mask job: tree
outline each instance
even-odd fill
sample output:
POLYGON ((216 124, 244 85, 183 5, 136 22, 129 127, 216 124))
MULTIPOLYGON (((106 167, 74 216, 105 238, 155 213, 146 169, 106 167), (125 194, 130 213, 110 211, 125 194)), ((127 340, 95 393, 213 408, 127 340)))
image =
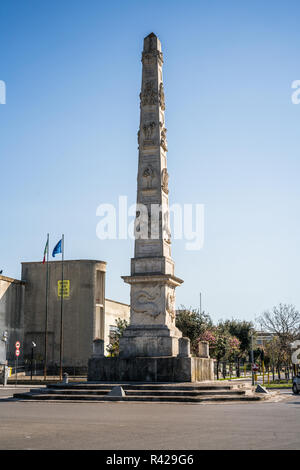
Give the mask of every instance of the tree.
MULTIPOLYGON (((219 379, 219 374, 220 362, 225 359, 229 359, 231 365, 232 358, 237 354, 239 350, 239 346, 240 342, 237 338, 232 336, 225 330, 221 327, 217 327, 212 327, 204 331, 199 337, 199 341, 208 341, 210 350, 210 356, 216 359, 216 365, 217 379, 219 379)), ((223 375, 225 379, 226 374, 223 369, 223 375)))
POLYGON ((124 320, 120 318, 119 318, 115 320, 116 325, 116 329, 110 337, 110 342, 106 348, 106 349, 110 356, 114 357, 119 355, 119 341, 122 336, 124 331, 127 327, 129 324, 125 318, 124 320))
POLYGON ((239 354, 240 350, 240 343, 239 339, 233 336, 229 336, 228 339, 228 347, 227 354, 229 361, 231 361, 239 354))
POLYGON ((251 336, 253 328, 253 324, 250 322, 233 319, 232 320, 220 321, 218 326, 222 331, 227 333, 238 340, 239 342, 238 348, 235 348, 234 352, 234 356, 236 360, 236 366, 237 376, 240 377, 240 360, 247 357, 251 348, 251 336))
POLYGON ((195 354, 197 354, 197 347, 199 338, 202 333, 207 329, 212 326, 212 321, 209 315, 204 312, 200 313, 198 309, 188 309, 183 306, 177 311, 176 320, 176 326, 183 334, 183 336, 189 338, 191 343, 191 351, 195 354))
POLYGON ((227 320, 223 322, 220 322, 225 330, 227 330, 230 335, 235 337, 240 341, 239 350, 242 355, 247 355, 251 348, 251 336, 253 328, 252 322, 245 321, 241 321, 234 319, 230 320, 227 320))
MULTIPOLYGON (((285 362, 287 374, 289 374, 290 360, 290 343, 299 337, 300 333, 300 314, 298 310, 296 310, 295 306, 290 304, 280 304, 277 306, 273 307, 272 311, 265 311, 256 319, 262 329, 267 332, 272 333, 278 338, 281 351, 281 360, 285 362)), ((278 370, 280 375, 280 369, 278 365, 278 370)))
POLYGON ((272 339, 265 344, 265 355, 269 362, 272 370, 273 380, 274 382, 275 378, 275 369, 277 368, 279 376, 278 377, 280 381, 280 367, 283 359, 282 355, 282 351, 280 343, 279 338, 274 336, 272 339))
POLYGON ((300 333, 300 313, 296 309, 294 305, 288 304, 281 304, 281 303, 277 306, 273 307, 272 312, 268 311, 263 312, 258 318, 257 321, 265 331, 276 334, 280 340, 281 344, 285 344, 287 340, 288 341, 292 341, 297 338, 300 333))
MULTIPOLYGON (((228 350, 228 334, 223 332, 219 329, 217 328, 215 331, 215 342, 213 346, 211 351, 212 355, 216 360, 217 377, 217 381, 219 378, 219 366, 222 359, 224 359, 228 350)), ((223 375, 224 377, 224 372, 223 375)))

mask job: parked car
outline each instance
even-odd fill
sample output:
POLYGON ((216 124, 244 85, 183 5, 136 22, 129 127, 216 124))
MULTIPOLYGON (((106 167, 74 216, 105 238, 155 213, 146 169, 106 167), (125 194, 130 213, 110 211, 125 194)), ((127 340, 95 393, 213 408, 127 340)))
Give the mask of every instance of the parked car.
POLYGON ((292 390, 294 394, 298 394, 300 390, 300 375, 293 377, 293 379, 292 390))

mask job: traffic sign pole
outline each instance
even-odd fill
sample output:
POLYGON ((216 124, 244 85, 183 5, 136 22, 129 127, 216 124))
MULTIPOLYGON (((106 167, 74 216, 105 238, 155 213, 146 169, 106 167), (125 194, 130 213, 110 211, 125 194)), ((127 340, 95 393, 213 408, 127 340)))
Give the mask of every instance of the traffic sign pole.
POLYGON ((15 385, 17 388, 17 384, 18 370, 18 355, 16 355, 16 380, 15 385))
POLYGON ((252 386, 253 384, 254 386, 257 381, 257 372, 259 368, 258 367, 256 363, 253 363, 252 366, 252 374, 254 377, 254 383, 252 383, 252 386))
POLYGON ((20 343, 18 340, 15 345, 16 348, 15 353, 16 358, 15 363, 15 371, 16 377, 15 386, 17 386, 18 368, 18 358, 20 354, 20 343))

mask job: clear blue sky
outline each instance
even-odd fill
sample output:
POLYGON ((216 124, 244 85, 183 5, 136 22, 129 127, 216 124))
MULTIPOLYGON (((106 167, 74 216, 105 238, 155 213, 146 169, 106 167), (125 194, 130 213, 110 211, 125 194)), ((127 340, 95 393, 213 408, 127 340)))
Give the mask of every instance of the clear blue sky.
POLYGON ((198 306, 200 290, 203 296, 203 307, 216 320, 227 317, 250 319, 281 301, 300 306, 299 271, 300 206, 299 163, 300 106, 291 103, 291 82, 300 78, 299 42, 300 1, 192 1, 162 0, 158 1, 44 0, 0 0, 0 28, 1 50, 0 77, 7 84, 7 105, 0 105, 1 237, 0 267, 7 276, 20 278, 20 261, 41 261, 47 232, 51 235, 51 247, 65 233, 66 259, 92 258, 108 261, 107 296, 120 301, 129 302, 129 288, 119 277, 129 273, 133 247, 133 241, 100 241, 96 236, 96 207, 103 202, 117 204, 118 195, 128 195, 129 201, 135 203, 137 162, 137 132, 139 124, 139 100, 143 38, 153 31, 161 38, 165 60, 164 69, 171 203, 201 203, 205 205, 205 244, 200 252, 187 252, 182 241, 173 242, 172 252, 176 265, 176 275, 186 281, 177 291, 177 305, 198 306))

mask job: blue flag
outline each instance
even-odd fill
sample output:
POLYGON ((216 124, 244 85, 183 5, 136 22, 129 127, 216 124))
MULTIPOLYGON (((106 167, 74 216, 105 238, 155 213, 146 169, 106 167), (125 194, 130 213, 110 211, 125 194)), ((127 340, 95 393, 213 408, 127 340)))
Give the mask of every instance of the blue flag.
POLYGON ((53 250, 52 255, 52 257, 55 257, 56 254, 62 253, 62 238, 56 245, 53 250))

